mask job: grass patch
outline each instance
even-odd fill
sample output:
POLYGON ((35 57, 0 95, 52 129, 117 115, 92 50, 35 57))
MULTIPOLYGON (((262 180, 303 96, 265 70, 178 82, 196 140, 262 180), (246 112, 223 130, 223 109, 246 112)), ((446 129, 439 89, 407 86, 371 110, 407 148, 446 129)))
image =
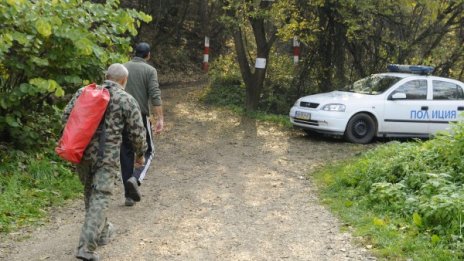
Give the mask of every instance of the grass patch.
POLYGON ((389 260, 462 260, 464 256, 463 230, 464 226, 464 179, 463 175, 464 163, 462 159, 464 148, 464 124, 456 125, 453 134, 440 134, 435 138, 427 141, 407 142, 403 143, 393 142, 380 146, 354 159, 325 167, 315 172, 314 177, 319 187, 322 201, 330 206, 333 211, 340 216, 342 220, 354 228, 355 234, 363 237, 366 245, 370 245, 379 257, 389 260))
POLYGON ((247 112, 244 108, 245 92, 245 87, 239 84, 217 85, 212 84, 205 89, 200 96, 200 101, 208 105, 212 106, 223 107, 228 109, 241 116, 246 116, 250 118, 255 119, 260 121, 271 122, 287 128, 293 127, 287 115, 272 114, 260 111, 251 112, 247 112))
POLYGON ((0 151, 0 233, 7 233, 29 225, 35 224, 43 220, 47 215, 47 208, 49 207, 62 205, 66 200, 75 198, 81 195, 82 191, 82 186, 79 181, 77 175, 73 174, 69 165, 61 161, 51 152, 34 152, 26 153, 19 151, 6 151, 0 151))
POLYGON ((271 114, 263 112, 257 111, 258 112, 254 112, 246 113, 244 112, 248 117, 262 121, 269 122, 271 122, 287 128, 292 128, 293 125, 291 123, 289 119, 288 115, 283 115, 271 114))

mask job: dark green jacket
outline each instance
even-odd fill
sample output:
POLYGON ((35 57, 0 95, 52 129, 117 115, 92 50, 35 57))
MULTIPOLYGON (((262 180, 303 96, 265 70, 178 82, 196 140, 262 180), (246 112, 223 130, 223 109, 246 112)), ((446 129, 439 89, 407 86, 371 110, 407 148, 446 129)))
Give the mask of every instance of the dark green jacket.
POLYGON ((150 65, 142 58, 138 57, 135 57, 131 60, 123 65, 128 69, 129 73, 128 81, 125 90, 135 98, 139 104, 142 114, 149 115, 150 113, 150 106, 160 106, 162 103, 161 96, 156 69, 150 65))

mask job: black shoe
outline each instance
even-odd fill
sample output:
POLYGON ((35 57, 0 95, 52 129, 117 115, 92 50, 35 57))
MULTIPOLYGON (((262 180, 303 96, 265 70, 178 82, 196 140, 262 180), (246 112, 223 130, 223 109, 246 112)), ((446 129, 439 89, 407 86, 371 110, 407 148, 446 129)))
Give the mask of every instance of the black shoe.
POLYGON ((141 195, 138 189, 138 183, 136 178, 134 177, 130 177, 126 182, 126 186, 128 191, 128 195, 126 195, 135 201, 135 202, 139 202, 141 199, 141 195))
POLYGON ((132 198, 126 197, 125 200, 125 206, 134 206, 136 203, 132 198))

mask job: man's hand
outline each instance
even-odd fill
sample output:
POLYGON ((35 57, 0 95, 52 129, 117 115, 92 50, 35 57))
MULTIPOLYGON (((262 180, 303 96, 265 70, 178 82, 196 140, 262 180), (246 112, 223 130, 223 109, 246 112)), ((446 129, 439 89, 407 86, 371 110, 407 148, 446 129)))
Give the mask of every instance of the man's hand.
POLYGON ((152 125, 152 129, 155 134, 160 134, 163 130, 164 126, 164 122, 163 111, 162 106, 154 106, 153 109, 154 115, 152 115, 151 120, 152 125), (155 121, 154 117, 156 117, 156 122, 157 123, 153 124, 155 121))
POLYGON ((145 161, 145 159, 143 155, 141 156, 136 158, 135 161, 134 167, 136 168, 140 168, 144 165, 145 161))
POLYGON ((150 119, 152 131, 155 133, 153 134, 157 134, 161 133, 164 128, 164 121, 163 117, 158 117, 156 121, 156 123, 154 117, 150 117, 152 118, 150 119))
POLYGON ((164 122, 162 118, 156 121, 155 125, 152 125, 152 129, 155 134, 157 134, 161 133, 164 128, 164 122))

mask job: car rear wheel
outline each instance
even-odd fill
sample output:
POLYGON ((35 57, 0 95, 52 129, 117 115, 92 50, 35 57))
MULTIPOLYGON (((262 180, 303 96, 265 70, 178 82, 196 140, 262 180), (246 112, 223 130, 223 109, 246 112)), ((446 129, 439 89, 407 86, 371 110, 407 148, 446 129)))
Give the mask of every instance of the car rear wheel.
POLYGON ((349 121, 345 132, 345 136, 348 141, 355 143, 365 144, 370 142, 374 137, 376 133, 377 126, 375 120, 369 115, 365 113, 358 113, 352 117, 349 121))

